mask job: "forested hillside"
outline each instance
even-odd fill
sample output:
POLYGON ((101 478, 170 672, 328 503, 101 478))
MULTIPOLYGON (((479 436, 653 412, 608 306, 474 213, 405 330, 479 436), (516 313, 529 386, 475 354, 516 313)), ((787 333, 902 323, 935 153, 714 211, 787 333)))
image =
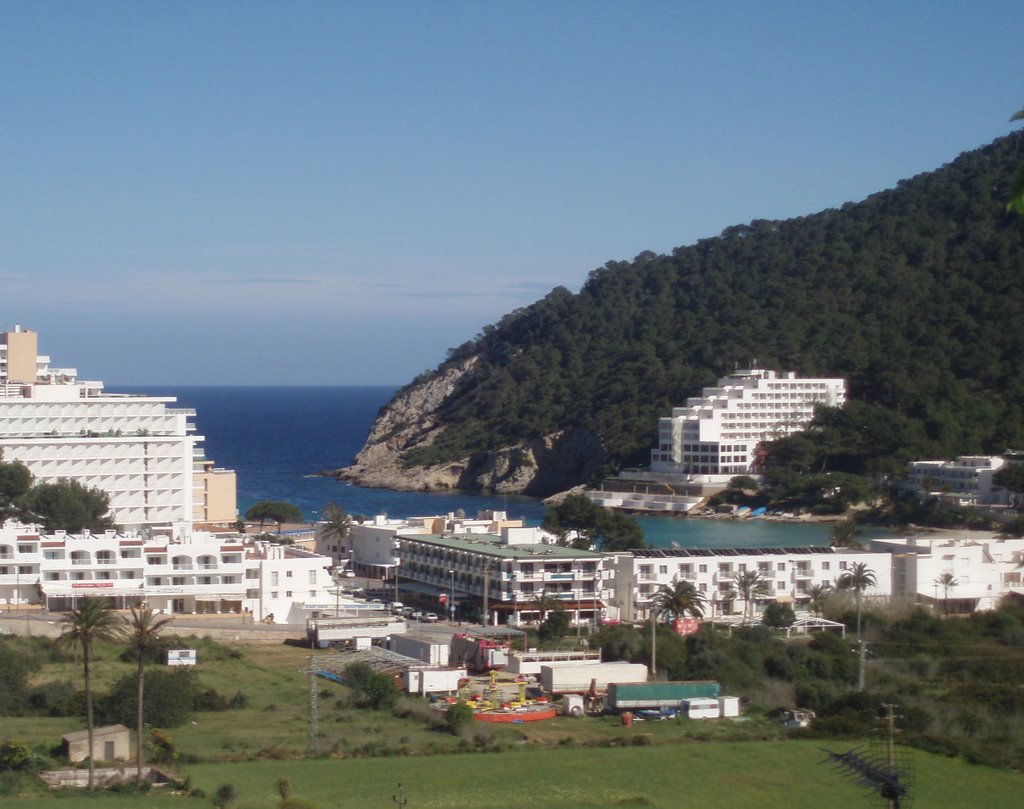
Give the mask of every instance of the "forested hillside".
POLYGON ((403 462, 415 466, 460 458, 576 427, 597 435, 615 465, 644 463, 655 441, 657 418, 735 366, 757 366, 848 378, 851 397, 887 410, 896 422, 909 424, 932 455, 993 451, 1024 444, 1024 219, 1005 210, 1010 180, 1024 158, 1021 136, 1013 135, 855 204, 788 221, 755 221, 663 256, 645 252, 631 262, 612 262, 592 273, 578 295, 559 287, 537 303, 514 312, 455 350, 438 370, 420 377, 412 387, 474 357, 471 367, 434 415, 445 429, 429 443, 404 448, 403 462))

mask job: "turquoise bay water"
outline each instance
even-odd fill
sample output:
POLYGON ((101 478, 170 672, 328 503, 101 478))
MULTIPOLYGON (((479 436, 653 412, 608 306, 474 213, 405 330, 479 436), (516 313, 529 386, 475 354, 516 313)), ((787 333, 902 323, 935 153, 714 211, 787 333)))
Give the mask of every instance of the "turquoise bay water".
MULTIPOLYGON (((546 509, 538 499, 457 493, 400 492, 347 485, 332 478, 316 476, 319 471, 348 465, 362 446, 379 408, 388 401, 396 389, 388 387, 167 387, 130 388, 110 386, 111 391, 176 396, 180 407, 195 408, 197 433, 205 437, 205 452, 218 466, 236 470, 238 478, 238 507, 242 513, 259 500, 287 500, 299 506, 307 519, 315 520, 328 502, 335 502, 352 514, 374 515, 382 512, 394 517, 449 513, 461 509, 471 515, 482 509, 501 509, 534 525, 539 524, 546 509)), ((650 517, 641 519, 647 543, 656 548, 680 547, 739 548, 820 545, 828 544, 829 526, 780 524, 754 520, 745 521, 650 517)))

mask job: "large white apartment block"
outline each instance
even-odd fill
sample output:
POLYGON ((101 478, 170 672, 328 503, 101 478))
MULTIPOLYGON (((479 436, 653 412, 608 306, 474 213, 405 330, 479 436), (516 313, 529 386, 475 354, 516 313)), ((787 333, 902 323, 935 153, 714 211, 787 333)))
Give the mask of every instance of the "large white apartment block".
POLYGON ((111 512, 117 524, 128 528, 184 522, 231 522, 237 517, 234 472, 217 468, 203 456, 202 436, 194 435, 193 410, 172 407, 175 398, 103 393, 103 383, 79 381, 74 369, 49 369, 49 358, 37 353, 37 335, 16 325, 14 332, 0 334, 0 448, 6 461, 20 461, 28 467, 37 482, 54 482, 65 477, 104 491, 110 496, 111 512))
POLYGON ((774 370, 750 369, 740 370, 719 380, 717 386, 703 389, 701 396, 688 399, 685 407, 673 408, 671 416, 659 418, 659 446, 651 452, 651 472, 689 476, 740 475, 755 472, 755 449, 760 442, 801 430, 811 421, 816 405, 842 406, 846 399, 845 380, 836 378, 798 378, 792 371, 778 375, 774 370))
POLYGON ((993 475, 1007 463, 1003 458, 996 456, 960 456, 952 461, 915 461, 908 464, 908 481, 920 494, 940 497, 962 506, 1007 505, 1010 501, 1010 493, 993 485, 993 475))
POLYGON ((739 574, 757 571, 770 588, 771 596, 759 599, 749 612, 756 616, 772 601, 786 603, 797 609, 806 609, 810 600, 809 589, 820 584, 834 586, 857 563, 864 563, 875 574, 876 584, 864 591, 865 597, 889 596, 891 589, 889 553, 822 547, 781 547, 752 549, 651 549, 614 554, 614 595, 611 605, 622 621, 643 621, 649 616, 653 597, 663 585, 671 586, 680 581, 689 581, 706 600, 706 618, 744 614, 746 605, 735 594, 734 582, 739 574))
POLYGON ((1007 538, 980 532, 957 532, 955 536, 932 536, 872 540, 870 545, 873 550, 885 551, 891 557, 893 596, 909 598, 916 603, 933 605, 941 612, 953 614, 992 609, 1006 596, 1024 597, 1024 539, 1007 538))
POLYGON ((317 552, 332 557, 337 565, 343 566, 360 576, 383 579, 393 579, 400 562, 398 534, 477 534, 484 533, 499 534, 504 528, 524 526, 521 519, 509 520, 505 511, 484 510, 474 518, 468 518, 451 513, 447 515, 419 516, 404 518, 389 518, 385 515, 377 515, 365 521, 352 523, 347 537, 340 539, 327 533, 327 523, 318 523, 315 530, 317 552))
POLYGON ((605 568, 606 558, 599 553, 577 550, 543 542, 544 534, 538 527, 506 527, 498 534, 421 535, 399 534, 400 577, 406 589, 435 600, 439 612, 449 611, 455 617, 482 612, 485 598, 487 602, 487 622, 516 624, 537 620, 557 602, 568 612, 573 623, 585 623, 600 620, 606 592, 605 568))
POLYGON ((41 604, 56 611, 73 608, 78 599, 87 596, 105 597, 119 609, 144 604, 165 613, 240 613, 247 609, 255 619, 298 624, 318 612, 333 610, 336 602, 330 558, 296 548, 259 541, 253 543, 245 536, 191 530, 187 522, 156 531, 94 534, 40 534, 36 527, 9 522, 0 529, 0 605, 41 604))

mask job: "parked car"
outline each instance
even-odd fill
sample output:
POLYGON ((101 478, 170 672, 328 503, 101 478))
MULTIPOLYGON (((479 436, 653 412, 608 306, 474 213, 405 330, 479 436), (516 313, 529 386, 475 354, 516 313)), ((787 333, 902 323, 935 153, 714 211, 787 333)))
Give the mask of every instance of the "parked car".
POLYGON ((439 622, 439 616, 435 613, 429 612, 424 614, 422 618, 424 622, 439 622))

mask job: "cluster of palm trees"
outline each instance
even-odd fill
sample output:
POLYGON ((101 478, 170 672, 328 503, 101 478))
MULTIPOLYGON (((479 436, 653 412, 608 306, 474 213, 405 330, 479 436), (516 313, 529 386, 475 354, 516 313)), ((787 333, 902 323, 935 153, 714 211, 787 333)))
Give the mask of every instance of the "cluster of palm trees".
POLYGON ((129 616, 123 617, 104 599, 86 597, 62 620, 62 631, 57 643, 70 648, 81 648, 88 741, 88 789, 94 789, 93 735, 94 729, 91 666, 95 645, 99 643, 124 643, 133 653, 137 661, 136 755, 138 784, 143 782, 143 707, 145 659, 156 645, 161 632, 171 619, 167 617, 160 617, 149 607, 132 608, 129 616))

